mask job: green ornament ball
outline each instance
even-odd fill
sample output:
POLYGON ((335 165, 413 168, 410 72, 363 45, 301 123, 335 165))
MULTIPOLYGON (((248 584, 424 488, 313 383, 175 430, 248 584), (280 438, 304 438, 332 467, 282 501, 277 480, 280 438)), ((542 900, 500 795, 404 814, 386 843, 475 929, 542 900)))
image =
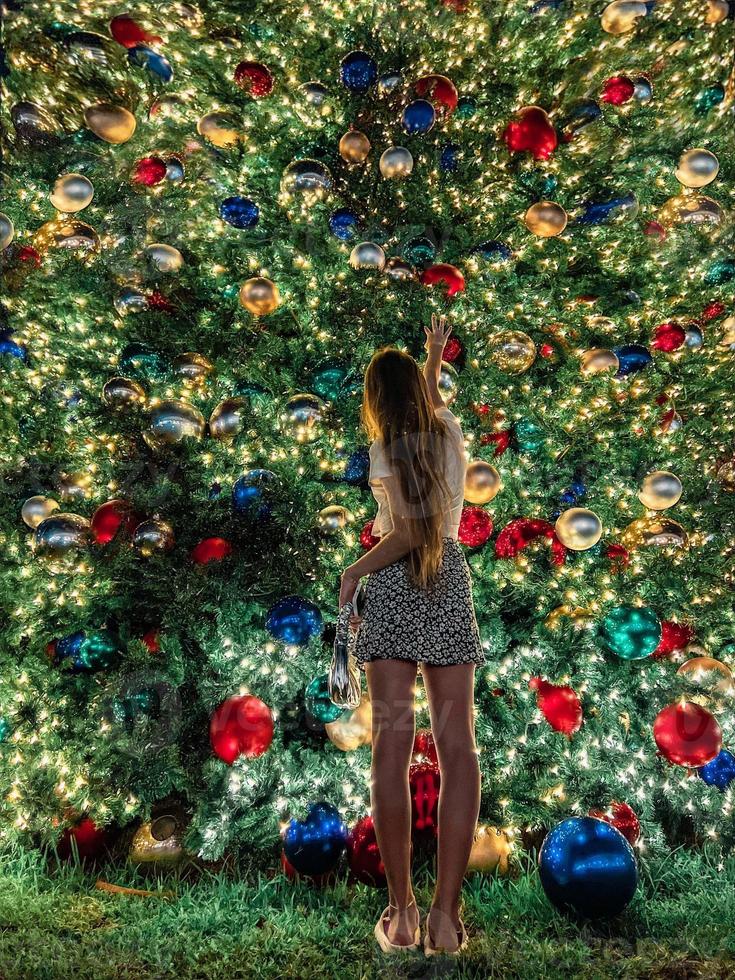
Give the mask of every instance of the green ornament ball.
POLYGON ((107 669, 116 665, 119 661, 121 651, 116 637, 106 630, 95 630, 88 633, 82 642, 77 657, 77 669, 93 671, 107 669))
POLYGON ((702 90, 695 96, 694 103, 696 113, 701 116, 706 114, 713 108, 721 103, 725 97, 725 90, 722 84, 716 82, 702 90))
POLYGON ((473 118, 477 111, 477 102, 473 97, 469 96, 459 98, 455 112, 455 117, 462 120, 465 120, 473 118))
POLYGON ((0 718, 0 743, 5 742, 10 734, 11 730, 11 726, 7 719, 3 718, 0 718))
POLYGON ((327 400, 334 401, 340 394, 348 373, 346 366, 338 361, 324 363, 315 371, 312 378, 311 389, 314 393, 327 400))
POLYGON ((514 424, 514 431, 516 442, 520 451, 533 453, 539 450, 543 444, 546 434, 544 429, 535 423, 528 420, 520 420, 514 424))
POLYGON ((649 656, 655 651, 661 640, 662 630, 659 617, 648 607, 620 606, 611 610, 604 619, 599 629, 599 638, 603 646, 610 652, 625 660, 638 660, 649 656))
POLYGON ((305 705, 310 714, 319 721, 326 724, 336 720, 343 714, 344 709, 334 704, 329 697, 328 676, 324 674, 313 679, 306 688, 305 697, 305 705))

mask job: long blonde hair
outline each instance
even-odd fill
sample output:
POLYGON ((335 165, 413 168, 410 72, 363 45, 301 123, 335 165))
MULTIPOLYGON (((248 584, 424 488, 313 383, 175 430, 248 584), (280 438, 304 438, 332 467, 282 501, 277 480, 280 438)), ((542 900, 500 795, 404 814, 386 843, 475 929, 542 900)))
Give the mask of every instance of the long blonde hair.
POLYGON ((436 416, 425 379, 416 362, 410 355, 392 347, 385 347, 375 353, 366 369, 362 407, 362 422, 370 439, 380 439, 387 459, 398 477, 402 493, 409 510, 407 524, 411 549, 408 556, 409 571, 412 579, 420 588, 427 589, 434 583, 441 566, 443 551, 442 529, 444 516, 449 499, 449 491, 444 472, 444 444, 448 433, 446 423, 436 416))

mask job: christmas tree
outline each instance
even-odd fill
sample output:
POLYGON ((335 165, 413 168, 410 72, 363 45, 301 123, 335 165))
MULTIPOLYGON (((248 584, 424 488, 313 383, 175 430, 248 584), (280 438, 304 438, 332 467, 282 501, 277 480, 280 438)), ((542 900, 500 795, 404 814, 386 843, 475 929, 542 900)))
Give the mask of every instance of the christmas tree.
MULTIPOLYGON (((330 703, 326 686, 341 569, 371 544, 367 449, 359 421, 362 372, 377 346, 396 343, 420 357, 429 315, 444 312, 454 326, 441 388, 463 424, 471 464, 460 536, 470 565, 487 664, 477 674, 477 736, 483 780, 481 822, 528 846, 562 818, 601 811, 650 851, 690 840, 732 843, 735 733, 730 667, 735 661, 733 600, 733 376, 735 263, 732 254, 732 9, 725 0, 672 3, 468 0, 331 3, 278 2, 135 5, 9 2, 4 74, 2 406, 3 445, 0 795, 3 839, 52 843, 69 827, 125 828, 177 807, 188 852, 206 860, 251 850, 272 861, 284 822, 326 800, 351 827, 369 812, 369 704, 348 713, 330 703)), ((426 737, 416 747, 430 789, 435 772, 426 737)), ((418 725, 427 727, 426 701, 418 682, 418 725)))

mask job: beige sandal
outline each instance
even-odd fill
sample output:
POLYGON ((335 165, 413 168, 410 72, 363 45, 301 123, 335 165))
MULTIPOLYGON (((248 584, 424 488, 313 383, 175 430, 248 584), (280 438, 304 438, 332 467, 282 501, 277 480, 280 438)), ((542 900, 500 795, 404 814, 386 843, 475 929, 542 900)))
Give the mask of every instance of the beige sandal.
POLYGON ((427 914, 425 921, 425 930, 423 946, 425 955, 428 956, 445 955, 450 956, 458 956, 466 947, 468 940, 467 933, 463 921, 459 919, 460 927, 457 931, 458 943, 457 947, 451 951, 443 947, 435 947, 431 939, 430 933, 429 918, 431 913, 431 909, 427 914))
MULTIPOLYGON (((419 925, 417 925, 414 935, 414 941, 410 944, 396 944, 391 942, 388 938, 386 931, 386 924, 390 919, 390 910, 394 908, 397 912, 399 907, 389 904, 384 910, 374 928, 374 933, 380 949, 385 953, 389 954, 400 953, 419 949, 420 945, 420 912, 419 915, 419 925)), ((414 899, 406 908, 407 909, 416 904, 414 899)))

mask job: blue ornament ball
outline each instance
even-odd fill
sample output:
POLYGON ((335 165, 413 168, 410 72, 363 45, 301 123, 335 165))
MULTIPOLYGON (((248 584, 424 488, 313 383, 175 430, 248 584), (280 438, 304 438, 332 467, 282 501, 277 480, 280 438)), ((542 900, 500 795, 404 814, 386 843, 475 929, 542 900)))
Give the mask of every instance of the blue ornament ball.
POLYGON ((242 196, 231 196, 222 201, 219 206, 219 216, 227 223, 234 227, 242 229, 252 229, 258 224, 260 214, 258 206, 250 199, 242 196))
POLYGON ((357 93, 364 93, 376 82, 378 73, 376 60, 364 51, 352 51, 342 61, 340 67, 340 78, 342 83, 349 91, 357 93))
POLYGON ((320 635, 322 630, 322 616, 317 606, 299 596, 289 596, 283 598, 274 604, 269 611, 266 620, 266 628, 273 637, 287 644, 300 646, 307 644, 312 637, 320 635))
POLYGON ((232 492, 232 501, 234 512, 257 521, 263 521, 270 516, 272 509, 269 490, 276 483, 278 478, 273 472, 263 469, 254 469, 244 474, 235 481, 232 492))
POLYGON ((405 133, 409 135, 420 135, 428 133, 434 126, 436 115, 434 107, 427 99, 417 99, 404 108, 402 115, 402 125, 405 133))
POLYGON ((439 159, 439 166, 442 171, 446 173, 454 172, 458 169, 461 150, 460 144, 452 143, 446 143, 441 147, 439 159))
POLYGON ((564 820, 551 830, 544 840, 539 856, 539 867, 541 882, 547 897, 561 911, 571 910, 590 918, 610 917, 619 914, 628 904, 636 891, 638 876, 635 854, 627 840, 616 828, 602 820, 590 817, 578 817, 564 820))
POLYGON ((312 876, 324 874, 334 869, 346 847, 348 830, 337 808, 326 802, 315 802, 309 806, 305 820, 291 819, 283 834, 283 848, 285 857, 298 873, 312 876))
POLYGON ((707 785, 716 787, 724 792, 735 779, 735 756, 726 749, 722 749, 717 756, 708 763, 697 769, 698 775, 707 785))
POLYGON ((627 344, 612 349, 618 358, 619 362, 619 368, 615 377, 623 377, 641 370, 648 366, 652 361, 652 357, 648 349, 642 345, 636 344, 627 344))
POLYGON ((510 260, 512 256, 512 249, 504 242, 500 240, 488 240, 480 243, 472 248, 471 253, 481 256, 485 260, 493 262, 504 262, 510 260))
POLYGON ((171 64, 165 56, 151 47, 140 44, 128 49, 128 55, 130 63, 144 68, 162 81, 168 83, 173 79, 174 73, 171 64))
POLYGON ((0 355, 7 355, 21 361, 26 364, 28 359, 27 348, 23 345, 18 343, 11 338, 12 331, 8 330, 0 332, 0 355))
POLYGON ((339 208, 329 217, 329 227, 332 234, 341 241, 350 241, 356 238, 359 226, 359 218, 357 214, 348 208, 339 208))
POLYGON ((352 453, 349 458, 346 466, 344 480, 351 485, 358 485, 367 481, 369 472, 370 461, 369 458, 369 452, 367 448, 360 448, 352 453))

